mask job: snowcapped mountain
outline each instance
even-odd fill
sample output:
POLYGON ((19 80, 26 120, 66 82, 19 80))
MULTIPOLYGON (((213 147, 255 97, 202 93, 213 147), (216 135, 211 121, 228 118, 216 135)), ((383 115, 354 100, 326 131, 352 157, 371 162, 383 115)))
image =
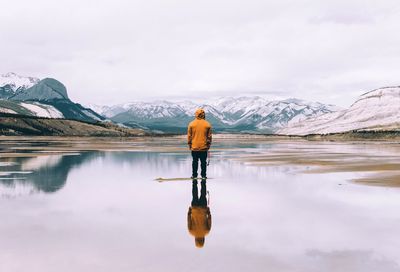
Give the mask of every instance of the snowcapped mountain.
POLYGON ((0 87, 7 85, 11 86, 13 89, 15 91, 20 88, 26 89, 31 87, 39 82, 39 78, 21 76, 16 74, 17 73, 10 72, 5 74, 0 75, 0 87))
POLYGON ((60 82, 54 79, 48 78, 39 81, 38 83, 27 89, 25 89, 15 93, 13 96, 9 97, 9 99, 19 101, 24 101, 28 100, 41 101, 64 100, 69 100, 67 93, 66 87, 60 82))
POLYGON ((72 119, 90 122, 96 122, 105 119, 89 108, 82 107, 81 105, 73 102, 68 98, 67 89, 62 83, 54 79, 48 78, 41 80, 29 77, 22 77, 13 73, 9 73, 2 76, 0 85, 4 84, 0 89, 0 112, 3 113, 52 118, 59 118, 72 119))
POLYGON ((232 125, 255 125, 255 128, 259 130, 269 129, 273 128, 273 130, 284 127, 293 122, 307 118, 338 110, 337 106, 327 105, 315 102, 309 102, 297 99, 290 99, 278 101, 269 101, 260 97, 241 97, 237 99, 231 98, 222 102, 220 101, 215 105, 229 120, 228 122, 232 125))
POLYGON ((279 101, 270 101, 261 97, 255 96, 253 97, 225 97, 208 101, 201 103, 196 103, 187 100, 176 102, 167 101, 141 102, 133 102, 109 107, 105 106, 89 106, 99 111, 98 113, 116 122, 129 126, 137 127, 138 125, 146 127, 150 129, 171 132, 182 132, 186 130, 187 125, 193 118, 194 113, 197 108, 202 107, 206 112, 206 117, 213 125, 214 129, 218 131, 237 132, 257 132, 272 133, 281 128, 286 126, 290 123, 338 110, 335 106, 295 99, 291 99, 279 101))
POLYGON ((11 96, 20 91, 27 89, 31 87, 39 82, 39 78, 30 77, 26 77, 18 75, 15 73, 10 72, 5 74, 0 75, 0 99, 2 98, 6 99, 11 96))
POLYGON ((362 95, 347 109, 331 113, 327 113, 323 115, 306 119, 300 122, 292 123, 286 128, 279 130, 278 133, 283 134, 296 135, 319 134, 338 133, 356 130, 383 129, 386 127, 400 127, 400 87, 387 87, 374 90, 366 93, 362 95))

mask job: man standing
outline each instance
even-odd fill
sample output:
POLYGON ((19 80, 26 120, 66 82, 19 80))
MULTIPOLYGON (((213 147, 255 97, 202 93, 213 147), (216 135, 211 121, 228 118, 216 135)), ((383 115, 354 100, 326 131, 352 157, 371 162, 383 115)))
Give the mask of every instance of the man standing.
POLYGON ((198 161, 200 158, 201 166, 201 176, 204 180, 207 178, 206 174, 206 170, 207 166, 206 163, 207 157, 207 153, 211 145, 212 139, 211 126, 209 122, 205 120, 205 113, 203 109, 197 109, 195 113, 195 120, 189 123, 188 130, 188 144, 191 151, 193 160, 192 163, 192 178, 197 178, 198 174, 198 161))

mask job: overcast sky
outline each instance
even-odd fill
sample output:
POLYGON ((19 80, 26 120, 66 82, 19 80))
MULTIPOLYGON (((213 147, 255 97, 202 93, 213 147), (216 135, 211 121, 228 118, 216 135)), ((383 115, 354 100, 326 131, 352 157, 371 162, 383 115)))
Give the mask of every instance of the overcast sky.
POLYGON ((350 105, 358 95, 375 88, 400 84, 400 4, 398 0, 344 0, 274 0, 195 0, 34 0, 0 0, 2 11, 0 17, 0 73, 12 72, 41 78, 50 77, 56 78, 65 84, 72 99, 78 102, 112 104, 144 99, 185 97, 200 98, 216 96, 259 95, 275 98, 294 97, 346 106, 350 105))

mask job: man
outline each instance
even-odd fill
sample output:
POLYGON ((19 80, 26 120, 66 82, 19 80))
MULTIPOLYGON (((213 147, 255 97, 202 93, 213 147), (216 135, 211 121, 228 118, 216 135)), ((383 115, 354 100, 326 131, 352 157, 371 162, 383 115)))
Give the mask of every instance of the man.
POLYGON ((205 113, 203 109, 197 109, 195 113, 195 120, 189 123, 188 130, 188 144, 191 151, 193 160, 192 163, 192 179, 197 178, 198 174, 198 162, 200 159, 201 165, 201 176, 204 180, 207 178, 206 174, 206 170, 207 166, 206 163, 207 157, 207 153, 211 145, 212 138, 211 127, 210 123, 205 120, 205 113))
POLYGON ((192 199, 191 206, 189 207, 187 220, 189 233, 195 238, 195 246, 199 248, 203 248, 205 241, 205 236, 208 235, 211 229, 212 219, 206 196, 207 191, 206 186, 206 181, 204 178, 201 182, 201 193, 199 199, 198 192, 197 179, 194 179, 192 186, 192 199))

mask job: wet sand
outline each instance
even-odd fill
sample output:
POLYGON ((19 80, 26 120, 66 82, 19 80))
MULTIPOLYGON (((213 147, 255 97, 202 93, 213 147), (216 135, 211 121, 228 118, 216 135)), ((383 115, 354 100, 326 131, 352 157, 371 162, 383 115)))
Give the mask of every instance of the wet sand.
POLYGON ((355 142, 330 142, 316 141, 310 142, 299 141, 292 142, 282 147, 270 150, 264 154, 246 155, 237 159, 250 164, 261 166, 274 166, 293 165, 298 167, 299 172, 310 174, 333 173, 357 173, 362 174, 365 176, 349 180, 361 184, 379 186, 393 186, 398 187, 400 184, 400 144, 396 142, 365 142, 361 141, 355 142))

